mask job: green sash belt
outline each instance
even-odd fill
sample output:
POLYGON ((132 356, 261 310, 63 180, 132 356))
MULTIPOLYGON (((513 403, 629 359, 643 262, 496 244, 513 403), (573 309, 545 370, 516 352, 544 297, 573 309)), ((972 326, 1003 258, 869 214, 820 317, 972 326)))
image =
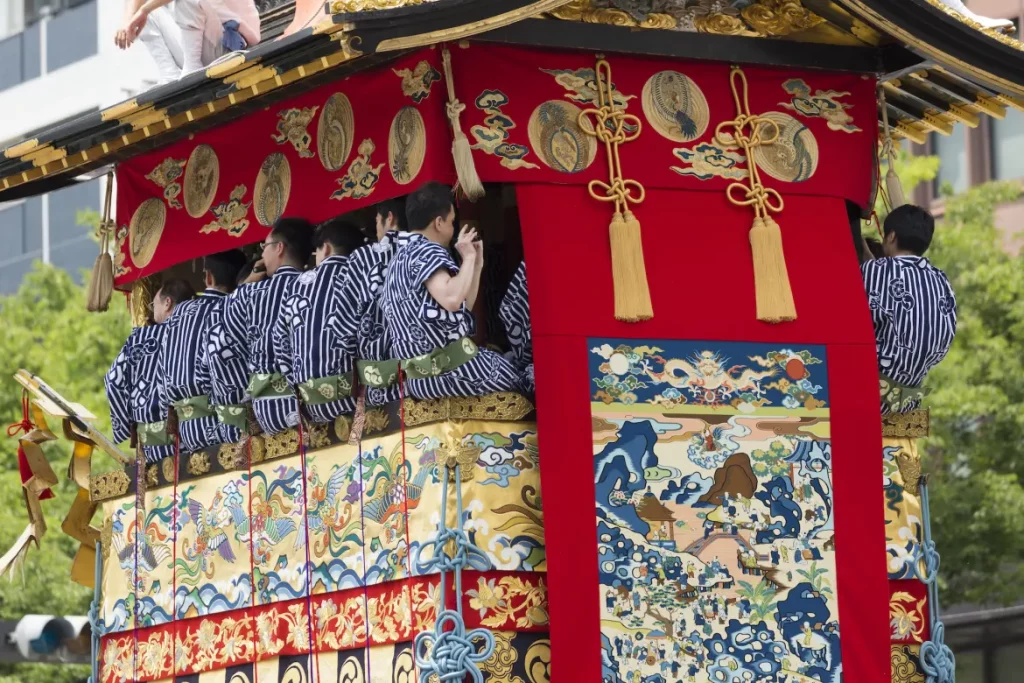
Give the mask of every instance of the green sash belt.
POLYGON ((216 415, 219 422, 226 425, 235 427, 240 430, 246 431, 248 427, 247 420, 247 412, 245 406, 240 404, 232 404, 228 405, 217 405, 213 406, 216 415))
POLYGON ((157 446, 168 446, 173 445, 173 439, 167 432, 167 425, 166 421, 159 421, 148 423, 138 423, 136 431, 139 442, 142 446, 156 447, 157 446))
POLYGON ((247 389, 248 393, 253 399, 260 398, 282 397, 295 395, 289 387, 288 382, 282 374, 278 372, 272 373, 256 373, 251 376, 247 389))
POLYGON ((427 354, 399 361, 408 379, 422 379, 437 376, 457 368, 475 357, 478 353, 478 347, 470 338, 465 337, 427 354))
POLYGON ((882 402, 890 412, 895 413, 903 412, 923 399, 928 392, 922 387, 912 387, 901 384, 892 379, 880 374, 879 380, 880 394, 882 402))
POLYGON ((189 397, 172 403, 180 423, 181 422, 207 417, 215 416, 214 410, 210 405, 208 396, 203 395, 189 397))
POLYGON ((350 396, 353 388, 353 374, 350 372, 345 374, 311 379, 301 383, 296 387, 303 402, 308 405, 319 405, 350 396))
POLYGON ((397 382, 400 364, 398 360, 373 361, 369 360, 357 360, 356 365, 359 378, 366 387, 383 388, 393 385, 397 382))

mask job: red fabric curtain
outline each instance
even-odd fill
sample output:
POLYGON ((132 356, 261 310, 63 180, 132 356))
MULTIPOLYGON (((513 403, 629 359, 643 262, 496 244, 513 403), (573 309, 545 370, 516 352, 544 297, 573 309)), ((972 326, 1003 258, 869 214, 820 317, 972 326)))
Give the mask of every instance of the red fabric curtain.
POLYGON ((756 321, 749 237, 751 211, 730 205, 722 193, 651 190, 636 211, 643 227, 643 243, 655 318, 635 325, 614 321, 608 230, 610 207, 589 198, 585 187, 523 184, 517 190, 528 268, 536 368, 539 442, 543 453, 542 476, 547 546, 553 549, 549 565, 553 668, 581 681, 601 681, 601 637, 595 509, 594 464, 588 338, 615 337, 643 340, 689 340, 771 342, 786 345, 825 345, 830 399, 838 605, 845 678, 862 683, 888 682, 887 576, 877 554, 885 539, 881 491, 881 444, 874 337, 842 199, 799 196, 786 197, 786 210, 778 217, 798 313, 797 321, 775 326, 756 321))

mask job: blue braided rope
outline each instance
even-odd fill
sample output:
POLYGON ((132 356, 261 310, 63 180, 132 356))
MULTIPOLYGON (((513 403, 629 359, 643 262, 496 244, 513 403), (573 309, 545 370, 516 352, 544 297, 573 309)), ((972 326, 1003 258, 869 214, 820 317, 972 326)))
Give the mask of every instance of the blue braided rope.
POLYGON ((90 642, 91 652, 91 675, 87 683, 99 683, 99 659, 101 631, 102 627, 100 614, 101 602, 102 568, 102 545, 98 541, 95 546, 96 556, 94 571, 94 595, 87 615, 90 625, 91 638, 90 642))
POLYGON ((454 573, 455 610, 443 609, 439 611, 433 631, 420 632, 414 639, 414 658, 419 671, 419 683, 429 683, 433 677, 440 683, 459 683, 468 677, 473 683, 483 683, 483 675, 478 665, 488 660, 493 653, 495 645, 493 634, 487 629, 479 628, 467 632, 462 613, 462 568, 469 566, 483 572, 491 567, 490 560, 483 551, 470 541, 462 526, 463 508, 461 486, 461 468, 457 464, 454 469, 458 528, 452 529, 447 527, 447 508, 449 477, 449 468, 441 465, 443 481, 441 513, 435 538, 424 544, 416 560, 417 570, 421 573, 440 572, 440 606, 447 605, 446 573, 450 571, 454 573), (445 551, 447 544, 453 544, 455 551, 451 557, 445 551), (423 559, 427 548, 431 549, 429 558, 423 559))
POLYGON ((928 490, 926 480, 922 478, 920 486, 924 532, 922 556, 926 567, 927 579, 919 576, 920 580, 927 584, 932 639, 922 644, 920 651, 920 665, 926 677, 926 683, 955 683, 955 657, 953 652, 944 642, 945 627, 940 618, 940 609, 937 580, 939 561, 939 554, 932 539, 928 490))

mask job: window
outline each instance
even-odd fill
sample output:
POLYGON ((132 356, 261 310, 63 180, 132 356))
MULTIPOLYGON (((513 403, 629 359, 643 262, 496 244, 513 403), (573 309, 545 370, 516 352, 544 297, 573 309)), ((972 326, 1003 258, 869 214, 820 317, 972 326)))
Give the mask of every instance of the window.
POLYGON ((48 71, 53 71, 96 54, 98 47, 98 0, 26 0, 22 3, 0 0, 0 91, 43 75, 44 56, 48 71))
POLYGON ((967 189, 969 175, 967 151, 967 138, 965 126, 955 126, 951 135, 947 136, 932 134, 931 141, 932 153, 938 156, 940 160, 940 167, 935 182, 935 193, 937 197, 948 183, 954 192, 961 192, 967 189))
POLYGON ((89 2, 68 7, 52 17, 47 26, 47 70, 53 71, 96 54, 98 45, 98 33, 97 0, 90 0, 89 2))
POLYGON ((992 121, 992 148, 993 178, 999 180, 1006 180, 1024 177, 1024 112, 1009 107, 1005 119, 992 121))

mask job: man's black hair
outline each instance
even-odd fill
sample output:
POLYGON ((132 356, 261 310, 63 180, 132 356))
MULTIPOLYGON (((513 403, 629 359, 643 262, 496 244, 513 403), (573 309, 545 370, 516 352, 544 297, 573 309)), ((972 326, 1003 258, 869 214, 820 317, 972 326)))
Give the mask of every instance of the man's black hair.
POLYGON ((421 231, 425 229, 437 218, 446 218, 453 207, 452 196, 450 187, 435 181, 429 181, 407 196, 406 201, 406 217, 408 230, 421 231))
POLYGON ((934 231, 934 219, 929 212, 917 206, 906 204, 893 209, 886 218, 883 226, 883 230, 886 237, 891 233, 895 234, 896 243, 899 249, 911 252, 919 256, 924 254, 930 246, 934 231))
POLYGON ((359 228, 349 222, 336 217, 319 225, 314 232, 312 243, 314 249, 318 249, 326 243, 331 244, 333 254, 348 255, 365 243, 365 239, 359 228))
POLYGON ((159 296, 171 299, 174 306, 193 298, 196 293, 194 288, 186 280, 178 278, 173 278, 163 282, 159 290, 159 296))
POLYGON ((884 257, 884 249, 882 243, 876 238, 870 237, 872 238, 865 238, 865 242, 869 251, 875 259, 884 257))
POLYGON ((247 259, 242 251, 238 248, 213 254, 205 257, 203 267, 205 271, 210 273, 216 286, 230 289, 234 288, 237 282, 238 273, 246 263, 247 259))
POLYGON ((398 229, 403 231, 407 229, 406 208, 406 202, 405 197, 397 197, 376 204, 376 215, 380 216, 386 219, 389 213, 393 215, 398 229))
POLYGON ((275 241, 279 241, 283 244, 286 257, 294 262, 301 264, 306 264, 313 250, 312 244, 313 228, 312 224, 304 218, 281 218, 276 221, 268 239, 275 241))

